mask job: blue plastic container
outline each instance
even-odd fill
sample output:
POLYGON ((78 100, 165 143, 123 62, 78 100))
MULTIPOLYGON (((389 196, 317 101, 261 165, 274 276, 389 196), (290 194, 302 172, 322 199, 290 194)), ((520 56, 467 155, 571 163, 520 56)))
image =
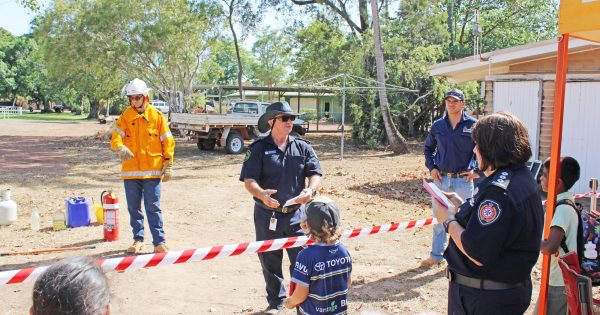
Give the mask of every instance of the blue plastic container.
POLYGON ((90 225, 90 212, 92 205, 91 200, 86 197, 73 197, 67 199, 66 203, 67 207, 67 226, 72 228, 90 225))

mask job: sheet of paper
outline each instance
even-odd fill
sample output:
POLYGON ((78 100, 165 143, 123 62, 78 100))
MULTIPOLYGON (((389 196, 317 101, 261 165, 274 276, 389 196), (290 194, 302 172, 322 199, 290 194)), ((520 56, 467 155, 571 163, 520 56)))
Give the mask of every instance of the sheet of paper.
POLYGON ((298 195, 298 196, 292 198, 286 201, 284 205, 283 206, 283 207, 287 207, 295 204, 299 204, 298 203, 297 199, 302 195, 298 195))
POLYGON ((427 180, 423 179, 423 186, 431 196, 435 199, 443 206, 448 209, 452 209, 455 207, 454 206, 451 202, 435 184, 436 183, 425 181, 427 180))

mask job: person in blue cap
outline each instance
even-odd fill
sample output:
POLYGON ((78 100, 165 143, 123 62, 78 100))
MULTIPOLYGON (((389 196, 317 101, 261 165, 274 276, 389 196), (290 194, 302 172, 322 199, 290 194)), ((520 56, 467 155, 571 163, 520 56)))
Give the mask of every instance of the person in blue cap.
MULTIPOLYGON (((268 135, 253 142, 246 153, 239 180, 244 182, 245 187, 254 198, 254 222, 257 241, 304 235, 300 226, 301 218, 300 206, 310 200, 317 190, 323 173, 318 159, 309 141, 290 135, 293 127, 293 121, 300 115, 293 111, 287 102, 275 102, 268 106, 264 114, 259 118, 258 127, 261 133, 271 131, 268 135)), ((274 315, 284 308, 283 301, 286 297, 282 268, 283 250, 258 253, 265 281, 268 306, 265 312, 274 315)), ((290 276, 300 248, 290 248, 286 249, 290 263, 290 276)))
MULTIPOLYGON (((478 175, 473 172, 474 164, 474 156, 473 149, 475 144, 471 137, 472 129, 477 120, 465 113, 465 98, 463 92, 454 88, 444 94, 445 115, 433 123, 424 145, 425 164, 434 182, 442 191, 455 192, 463 199, 471 197, 473 193, 473 181, 478 175)), ((444 251, 447 245, 447 237, 442 225, 438 223, 433 228, 432 249, 428 258, 421 262, 421 267, 426 268, 442 264, 444 251)), ((432 200, 433 215, 435 216, 437 210, 436 203, 432 200)))
POLYGON ((294 269, 292 280, 297 286, 291 296, 283 301, 286 308, 298 307, 301 314, 345 314, 347 310, 348 300, 347 301, 348 292, 351 282, 352 260, 347 250, 339 240, 341 236, 339 207, 328 197, 318 197, 306 204, 306 218, 302 220, 301 225, 305 233, 314 243, 300 251, 294 269))

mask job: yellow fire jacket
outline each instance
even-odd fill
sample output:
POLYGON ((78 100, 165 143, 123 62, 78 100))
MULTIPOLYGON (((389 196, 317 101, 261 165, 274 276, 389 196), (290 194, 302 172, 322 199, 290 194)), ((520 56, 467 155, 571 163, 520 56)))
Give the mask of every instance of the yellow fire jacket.
POLYGON ((173 137, 167 124, 167 119, 152 106, 148 104, 144 112, 140 114, 132 107, 128 107, 115 122, 115 124, 110 145, 113 151, 124 145, 134 153, 134 157, 127 161, 122 162, 121 177, 124 179, 137 179, 160 178, 162 174, 163 162, 173 162, 175 142, 173 137))

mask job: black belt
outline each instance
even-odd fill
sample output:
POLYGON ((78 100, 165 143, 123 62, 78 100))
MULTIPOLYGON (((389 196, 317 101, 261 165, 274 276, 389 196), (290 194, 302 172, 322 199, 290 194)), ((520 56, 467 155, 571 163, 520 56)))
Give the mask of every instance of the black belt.
POLYGON ((524 286, 525 282, 521 282, 513 284, 493 281, 491 280, 481 279, 469 277, 459 274, 448 269, 446 269, 446 275, 450 282, 454 282, 461 285, 472 288, 484 290, 502 290, 511 289, 519 287, 524 286))
POLYGON ((469 175, 470 171, 466 170, 464 171, 459 172, 455 173, 447 172, 440 171, 441 176, 446 176, 452 178, 461 178, 466 177, 469 175))
POLYGON ((257 202, 255 202, 256 205, 266 210, 273 211, 285 214, 294 212, 295 211, 301 207, 301 205, 300 204, 296 204, 291 206, 285 207, 272 208, 265 205, 261 203, 257 202))

